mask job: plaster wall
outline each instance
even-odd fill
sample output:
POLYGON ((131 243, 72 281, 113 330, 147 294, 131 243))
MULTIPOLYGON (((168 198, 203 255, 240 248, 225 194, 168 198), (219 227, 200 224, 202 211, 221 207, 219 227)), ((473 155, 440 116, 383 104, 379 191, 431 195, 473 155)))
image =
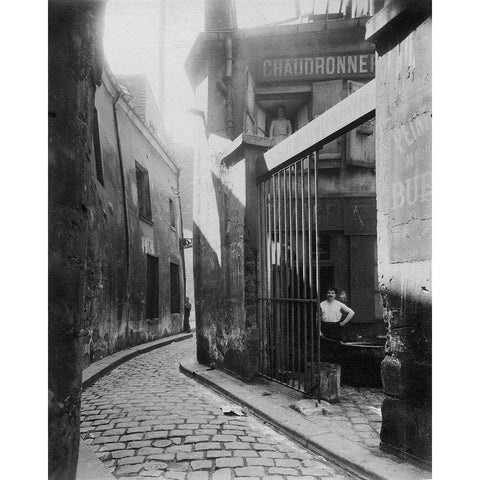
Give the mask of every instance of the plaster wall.
POLYGON ((88 186, 89 207, 88 240, 85 300, 85 325, 92 333, 89 343, 84 345, 84 366, 118 350, 180 332, 182 328, 183 310, 183 269, 179 247, 180 221, 180 212, 176 196, 178 181, 176 170, 170 166, 130 108, 121 99, 116 106, 122 159, 125 176, 125 194, 128 228, 128 253, 120 164, 113 109, 114 101, 108 79, 104 75, 104 82, 97 92, 95 101, 98 116, 104 175, 103 186, 95 175, 95 159, 91 159, 88 186), (159 318, 146 318, 147 264, 147 254, 157 257, 159 261, 159 318), (135 161, 147 170, 149 177, 152 217, 152 222, 148 223, 139 217, 135 161), (181 302, 180 313, 170 313, 170 262, 177 264, 180 270, 181 302), (174 202, 176 218, 176 228, 170 227, 169 198, 174 202))
POLYGON ((382 378, 386 398, 382 407, 383 418, 381 435, 382 447, 415 456, 427 461, 431 460, 431 225, 431 206, 431 17, 403 35, 389 35, 377 42, 377 110, 376 117, 377 139, 378 267, 384 306, 384 318, 388 325, 387 355, 382 364, 382 378))

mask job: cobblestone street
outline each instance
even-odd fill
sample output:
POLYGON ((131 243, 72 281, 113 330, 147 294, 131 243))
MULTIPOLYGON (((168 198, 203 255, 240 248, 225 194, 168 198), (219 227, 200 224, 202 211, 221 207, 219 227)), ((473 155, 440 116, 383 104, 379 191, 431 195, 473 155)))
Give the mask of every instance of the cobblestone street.
POLYGON ((283 479, 321 479, 338 480, 352 478, 342 470, 323 459, 298 446, 251 415, 245 417, 225 416, 220 407, 230 402, 179 372, 178 361, 195 349, 194 338, 169 345, 139 356, 120 366, 94 384, 82 394, 81 436, 96 450, 96 454, 117 478, 166 478, 184 480, 229 480, 234 478, 278 480, 283 479))

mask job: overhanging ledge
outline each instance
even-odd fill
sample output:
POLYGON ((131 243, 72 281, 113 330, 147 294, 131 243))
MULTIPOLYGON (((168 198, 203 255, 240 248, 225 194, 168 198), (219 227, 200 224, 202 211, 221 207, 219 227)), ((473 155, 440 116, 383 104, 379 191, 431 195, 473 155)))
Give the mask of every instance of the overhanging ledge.
POLYGON ((312 121, 270 150, 264 153, 265 167, 264 174, 270 174, 288 165, 305 156, 375 116, 376 96, 375 79, 371 81, 312 121))

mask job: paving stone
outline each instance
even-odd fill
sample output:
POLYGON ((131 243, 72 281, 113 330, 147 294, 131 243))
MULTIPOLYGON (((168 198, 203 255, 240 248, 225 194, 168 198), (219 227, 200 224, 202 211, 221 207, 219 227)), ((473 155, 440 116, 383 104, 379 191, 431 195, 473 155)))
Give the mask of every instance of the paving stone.
POLYGON ((127 448, 139 448, 148 447, 152 446, 152 440, 143 440, 141 441, 136 441, 130 442, 127 444, 127 448))
POLYGON ((219 468, 231 468, 240 467, 244 466, 244 459, 240 458, 217 458, 215 462, 216 467, 219 468))
POLYGON ((162 448, 168 447, 168 446, 172 445, 172 441, 171 440, 167 440, 163 439, 165 440, 157 440, 152 443, 153 447, 162 448))
POLYGON ((141 455, 153 455, 155 454, 164 453, 164 449, 163 448, 147 447, 143 447, 139 449, 138 454, 141 455))
POLYGON ((164 470, 168 468, 168 464, 164 462, 160 461, 153 461, 149 460, 148 462, 144 463, 144 469, 147 471, 153 471, 164 470))
POLYGON ((190 462, 191 468, 194 470, 200 470, 209 469, 211 468, 213 464, 211 460, 194 460, 190 462))
POLYGON ((201 442, 194 445, 194 449, 197 450, 216 450, 220 449, 220 443, 216 442, 201 442))
POLYGON ((208 480, 209 473, 207 472, 189 472, 187 476, 187 480, 208 480))
POLYGON ((109 451, 122 450, 126 448, 126 444, 122 443, 106 443, 101 446, 100 451, 109 451))
POLYGON ((243 458, 252 457, 258 457, 259 455, 260 454, 252 450, 234 450, 233 452, 233 456, 236 457, 245 457, 243 458))
POLYGON ((126 433, 130 434, 131 433, 139 433, 150 432, 152 428, 151 426, 140 426, 136 427, 131 427, 126 430, 126 433))
POLYGON ((259 476, 264 474, 264 468, 260 466, 249 466, 247 467, 235 468, 235 475, 240 477, 245 476, 259 476))
POLYGON ((288 475, 294 475, 298 472, 293 468, 279 467, 271 467, 267 470, 269 474, 288 475))
POLYGON ((119 459, 118 458, 117 465, 125 465, 143 463, 145 458, 144 456, 131 456, 119 459))
POLYGON ((164 477, 169 479, 180 480, 184 480, 186 477, 186 473, 182 472, 166 472, 165 474, 164 472, 164 477))
POLYGON ((232 451, 224 450, 209 450, 211 451, 207 451, 206 454, 207 458, 216 458, 227 457, 231 457, 233 453, 232 451))
POLYGON ((116 442, 119 440, 119 436, 103 436, 95 438, 94 437, 93 444, 104 444, 116 442))
POLYGON ((235 450, 242 450, 240 449, 248 450, 251 448, 250 444, 239 442, 228 442, 230 443, 225 443, 225 447, 226 449, 235 450))
POLYGON ((270 458, 267 458, 260 457, 256 458, 247 458, 246 460, 247 466, 274 466, 274 460, 270 458))
MULTIPOLYGON (((311 476, 301 476, 295 475, 297 476, 287 476, 287 480, 316 480, 315 477, 311 476)), ((345 480, 344 478, 343 480, 345 480)))
POLYGON ((175 458, 175 454, 173 453, 162 453, 160 454, 148 455, 147 458, 150 462, 150 460, 169 461, 173 461, 175 458))
POLYGON ((114 428, 116 429, 111 429, 103 431, 102 434, 104 436, 113 436, 122 435, 125 433, 126 429, 122 428, 114 428))
POLYGON ((139 441, 142 440, 143 436, 143 433, 133 433, 135 434, 131 434, 123 435, 120 439, 121 442, 135 441, 139 441))
POLYGON ((189 436, 185 437, 185 443, 194 443, 205 442, 209 440, 210 439, 209 436, 205 435, 191 435, 193 436, 189 436))
POLYGON ((230 469, 226 468, 222 468, 222 469, 217 470, 213 473, 212 478, 212 480, 231 480, 232 478, 232 472, 230 469))
POLYGON ((165 448, 165 452, 191 452, 192 450, 192 446, 191 444, 189 445, 172 445, 168 447, 165 448))
POLYGON ((202 451, 198 452, 179 452, 175 455, 178 461, 187 460, 199 460, 204 458, 205 452, 202 451))
POLYGON ((161 430, 160 431, 146 432, 144 438, 147 439, 163 439, 168 438, 170 432, 161 430))
POLYGON ((293 459, 275 459, 275 466, 280 467, 286 467, 297 468, 301 465, 300 461, 293 459))
POLYGON ((260 451, 259 454, 261 457, 270 458, 284 458, 284 454, 278 451, 260 451))
POLYGON ((136 465, 129 465, 121 466, 115 469, 115 475, 117 476, 126 475, 139 472, 142 470, 143 466, 142 464, 138 464, 136 465))
POLYGON ((225 442, 234 442, 237 440, 236 436, 232 435, 218 434, 213 436, 212 441, 225 442))
POLYGON ((118 450, 120 451, 115 451, 109 452, 113 459, 118 459, 135 455, 135 450, 118 450))

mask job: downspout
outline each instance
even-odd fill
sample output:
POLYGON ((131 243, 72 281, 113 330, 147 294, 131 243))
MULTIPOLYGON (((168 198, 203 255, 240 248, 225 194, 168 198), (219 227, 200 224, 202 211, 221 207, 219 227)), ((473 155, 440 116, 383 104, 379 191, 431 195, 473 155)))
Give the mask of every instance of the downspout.
MULTIPOLYGON (((183 278, 183 300, 180 305, 184 308, 184 304, 186 295, 186 271, 185 267, 184 246, 183 237, 184 239, 183 222, 181 199, 180 192, 179 179, 180 171, 177 171, 176 177, 177 183, 177 187, 174 193, 174 197, 176 200, 179 213, 180 223, 180 232, 178 245, 179 245, 180 254, 182 266, 183 278)), ((183 317, 184 313, 184 309, 181 309, 182 326, 184 319, 183 317)))
POLYGON ((225 42, 226 48, 226 128, 228 137, 232 140, 234 139, 234 130, 233 107, 233 92, 232 81, 233 59, 232 36, 231 34, 227 34, 225 42))
POLYGON ((125 227, 125 241, 126 263, 126 295, 127 299, 126 306, 126 330, 125 337, 126 347, 129 347, 129 321, 130 289, 130 240, 129 221, 127 203, 126 186, 124 166, 122 154, 121 143, 119 131, 119 127, 117 113, 117 104, 122 96, 122 92, 118 90, 113 103, 113 109, 114 121, 118 155, 120 167, 120 171, 122 191, 123 206, 125 227))

